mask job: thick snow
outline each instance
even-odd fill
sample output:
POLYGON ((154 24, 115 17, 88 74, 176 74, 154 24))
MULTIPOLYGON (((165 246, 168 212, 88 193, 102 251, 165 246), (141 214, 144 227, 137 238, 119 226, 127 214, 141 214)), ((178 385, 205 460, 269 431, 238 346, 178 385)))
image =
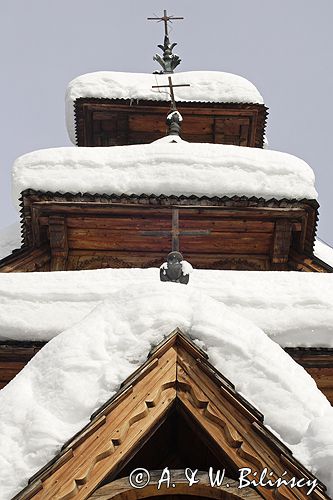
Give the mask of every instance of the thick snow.
POLYGON ((253 196, 266 198, 313 199, 318 196, 314 186, 315 177, 312 169, 302 160, 289 154, 268 150, 217 144, 179 142, 175 143, 157 141, 153 144, 94 148, 58 148, 35 151, 17 159, 13 167, 13 181, 14 199, 17 205, 22 190, 29 188, 46 191, 103 193, 110 194, 149 194, 213 196, 253 196))
MULTIPOLYGON (((153 89, 152 86, 161 85, 168 85, 168 75, 160 75, 137 73, 131 73, 103 71, 82 75, 71 81, 68 86, 66 94, 66 119, 68 132, 72 143, 76 144, 74 117, 74 103, 77 98, 84 97, 143 100, 170 101, 169 89, 153 89)), ((176 101, 244 103, 256 103, 263 104, 263 99, 259 92, 253 84, 244 78, 230 73, 211 71, 192 71, 172 74, 172 84, 190 84, 190 87, 175 87, 174 92, 176 101)))
POLYGON ((333 410, 328 401, 317 388, 312 378, 257 326, 231 311, 230 307, 185 285, 157 282, 146 288, 139 284, 132 287, 125 286, 121 291, 110 291, 107 300, 96 307, 79 322, 55 338, 42 349, 13 381, 0 392, 0 483, 1 499, 7 500, 25 485, 30 476, 51 459, 63 443, 88 423, 90 414, 114 394, 122 380, 144 362, 148 352, 177 326, 198 342, 207 352, 212 363, 235 384, 236 388, 265 415, 265 424, 271 427, 290 446, 305 465, 309 467, 333 490, 333 437, 331 431, 333 424, 333 410), (323 434, 323 422, 329 431, 323 434))
POLYGON ((331 266, 333 266, 333 248, 324 242, 317 238, 315 242, 314 251, 314 253, 317 257, 331 266))
POLYGON ((1 229, 0 230, 0 259, 1 259, 11 254, 13 250, 21 247, 21 236, 19 223, 18 222, 1 229))
MULTIPOLYGON (((218 302, 226 304, 232 311, 252 321, 281 346, 316 346, 333 347, 333 281, 332 274, 287 272, 266 272, 194 270, 190 277, 189 288, 198 290, 213 298, 218 302)), ((104 270, 43 273, 20 273, 0 274, 0 339, 33 340, 48 340, 79 321, 97 305, 108 298, 111 292, 130 288, 138 284, 144 289, 148 289, 159 280, 159 269, 105 269, 104 270)))

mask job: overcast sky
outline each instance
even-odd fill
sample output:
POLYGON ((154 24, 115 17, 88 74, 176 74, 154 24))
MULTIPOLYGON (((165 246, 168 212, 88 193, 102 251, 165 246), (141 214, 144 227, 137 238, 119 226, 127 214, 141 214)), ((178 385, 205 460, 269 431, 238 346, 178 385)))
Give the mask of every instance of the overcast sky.
POLYGON ((11 202, 10 172, 12 163, 17 156, 36 149, 70 145, 65 126, 64 95, 67 83, 78 75, 93 71, 106 70, 137 72, 151 72, 159 67, 152 60, 157 44, 163 42, 163 25, 145 19, 166 9, 168 13, 186 17, 184 21, 173 22, 171 40, 178 42, 176 53, 182 57, 182 65, 176 70, 218 70, 239 74, 253 82, 261 92, 269 109, 267 132, 270 148, 295 154, 309 163, 315 171, 320 205, 319 237, 333 245, 332 204, 332 161, 333 109, 332 102, 333 80, 332 57, 333 48, 332 37, 333 0, 207 0, 203 1, 183 0, 93 0, 1 0, 0 8, 1 92, 2 96, 0 166, 1 170, 0 197, 0 228, 15 220, 16 214, 11 202))

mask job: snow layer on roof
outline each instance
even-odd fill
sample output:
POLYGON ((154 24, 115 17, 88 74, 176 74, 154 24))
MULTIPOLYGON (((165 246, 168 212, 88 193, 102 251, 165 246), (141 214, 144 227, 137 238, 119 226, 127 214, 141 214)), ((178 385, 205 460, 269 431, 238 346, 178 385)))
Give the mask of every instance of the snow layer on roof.
MULTIPOLYGON (((333 347, 333 280, 331 274, 313 273, 195 270, 190 277, 189 288, 198 290, 213 298, 218 302, 226 304, 232 311, 252 321, 281 346, 316 346, 333 347)), ((144 289, 150 289, 159 279, 159 269, 113 269, 49 273, 18 273, 0 274, 0 339, 25 340, 48 340, 82 319, 101 302, 107 299, 112 291, 120 291, 139 284, 144 289)))
POLYGON ((274 151, 228 145, 199 143, 188 143, 183 141, 179 143, 158 142, 146 145, 136 145, 102 148, 58 148, 35 151, 17 159, 13 167, 13 182, 14 198, 17 204, 22 190, 29 188, 46 191, 103 193, 110 194, 145 194, 227 196, 240 195, 262 197, 266 199, 276 198, 301 199, 313 199, 318 196, 314 186, 315 179, 313 171, 303 160, 288 154, 274 151))
POLYGON ((19 223, 16 223, 0 229, 0 260, 7 256, 11 254, 13 250, 21 247, 21 239, 20 228, 19 223))
MULTIPOLYGON (((118 99, 126 99, 164 101, 170 101, 168 89, 152 89, 153 85, 168 85, 168 75, 159 75, 139 73, 132 73, 103 71, 86 74, 78 77, 69 83, 66 94, 66 119, 68 131, 71 141, 76 145, 74 113, 74 103, 77 98, 86 97, 118 99)), ((244 78, 230 73, 211 71, 193 71, 172 74, 173 84, 190 84, 190 87, 184 87, 174 88, 175 101, 219 102, 234 103, 256 103, 263 104, 263 99, 259 92, 253 84, 244 78)))
POLYGON ((138 285, 110 293, 107 301, 100 304, 78 323, 61 334, 44 347, 12 382, 0 392, 0 483, 1 499, 7 500, 26 484, 27 480, 60 450, 62 444, 88 423, 90 414, 115 393, 122 381, 144 362, 148 352, 177 326, 198 342, 207 352, 212 363, 235 384, 236 388, 265 415, 265 421, 294 451, 301 460, 308 466, 333 490, 333 437, 331 432, 326 433, 323 443, 321 428, 323 421, 329 430, 333 425, 333 410, 328 401, 317 388, 312 378, 257 326, 231 311, 229 307, 190 287, 169 283, 158 283, 148 288, 138 285))
POLYGON ((320 259, 328 264, 333 267, 333 248, 324 242, 319 239, 316 239, 314 249, 314 254, 320 259))

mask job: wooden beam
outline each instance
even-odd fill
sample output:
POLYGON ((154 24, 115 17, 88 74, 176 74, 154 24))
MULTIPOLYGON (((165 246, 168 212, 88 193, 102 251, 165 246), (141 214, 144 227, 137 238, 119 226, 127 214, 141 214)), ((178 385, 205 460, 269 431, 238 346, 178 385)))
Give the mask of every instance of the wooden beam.
POLYGON ((112 482, 96 490, 89 499, 92 500, 138 500, 144 498, 164 495, 177 494, 170 496, 170 498, 178 498, 178 495, 192 496, 220 500, 262 500, 262 496, 257 493, 254 489, 248 488, 240 490, 238 482, 226 477, 225 476, 222 485, 211 487, 209 477, 207 472, 198 472, 195 477, 199 482, 190 486, 183 470, 170 470, 170 474, 175 490, 170 489, 164 484, 158 489, 158 483, 161 477, 161 471, 149 471, 150 479, 149 484, 143 489, 136 489, 130 485, 129 478, 125 477, 112 482))
POLYGON ((59 271, 66 270, 66 263, 68 255, 68 248, 67 229, 66 218, 62 216, 49 216, 49 234, 51 253, 51 271, 59 271))
POLYGON ((291 220, 284 219, 275 221, 275 226, 273 246, 272 253, 272 259, 271 257, 272 264, 278 265, 287 263, 289 259, 289 255, 291 243, 292 227, 291 220))

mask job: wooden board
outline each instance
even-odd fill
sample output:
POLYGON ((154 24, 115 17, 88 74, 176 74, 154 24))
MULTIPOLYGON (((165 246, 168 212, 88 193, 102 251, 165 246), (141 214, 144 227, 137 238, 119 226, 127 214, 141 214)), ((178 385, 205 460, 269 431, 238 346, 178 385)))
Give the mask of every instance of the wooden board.
MULTIPOLYGON (((238 197, 209 198, 144 195, 132 196, 45 193, 28 190, 23 194, 22 220, 25 246, 32 249, 46 247, 50 257, 48 269, 55 270, 93 269, 109 267, 159 267, 172 249, 180 250, 186 260, 190 261, 194 267, 204 269, 287 270, 291 268, 290 256, 293 251, 303 252, 308 248, 312 248, 316 225, 317 205, 314 201, 263 200, 254 198, 238 197)), ((22 267, 18 266, 17 270, 26 270, 22 267)))
MULTIPOLYGON (((80 98, 75 101, 76 133, 78 146, 106 146, 149 143, 166 135, 167 131, 166 117, 170 110, 170 103, 166 102, 101 99, 89 98, 80 98)), ((201 103, 179 102, 178 108, 183 117, 181 134, 183 139, 190 142, 196 142, 219 143, 253 147, 263 147, 264 132, 267 115, 267 107, 259 104, 201 103)))

